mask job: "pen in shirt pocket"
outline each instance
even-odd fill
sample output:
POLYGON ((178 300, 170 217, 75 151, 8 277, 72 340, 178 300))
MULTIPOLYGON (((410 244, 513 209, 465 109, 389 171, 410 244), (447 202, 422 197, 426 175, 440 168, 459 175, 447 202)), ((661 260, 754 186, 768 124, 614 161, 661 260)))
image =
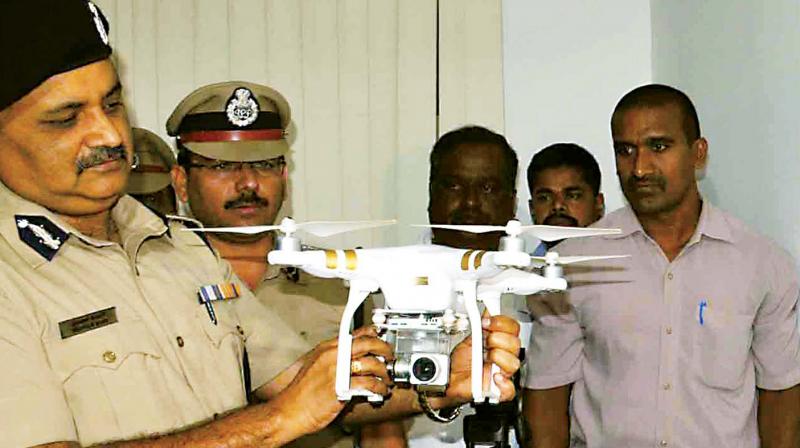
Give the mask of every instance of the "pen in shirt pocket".
POLYGON ((698 321, 701 326, 703 326, 705 322, 705 313, 708 307, 708 302, 706 299, 702 299, 698 304, 698 321))

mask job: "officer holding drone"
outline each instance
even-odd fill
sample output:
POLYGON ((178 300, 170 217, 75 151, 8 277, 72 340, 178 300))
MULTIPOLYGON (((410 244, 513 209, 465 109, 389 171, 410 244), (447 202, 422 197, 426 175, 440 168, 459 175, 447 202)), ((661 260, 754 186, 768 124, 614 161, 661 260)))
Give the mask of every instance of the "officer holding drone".
MULTIPOLYGON (((0 3, 0 52, 17 63, 0 65, 0 218, 0 302, 0 356, 5 362, 0 372, 0 430, 5 445, 71 447, 124 441, 124 446, 278 446, 325 427, 346 408, 334 391, 337 342, 324 342, 289 367, 270 364, 272 355, 282 359, 281 346, 268 344, 268 331, 281 331, 282 325, 256 301, 224 262, 181 222, 162 219, 124 193, 133 157, 131 133, 118 74, 110 58, 107 23, 96 5, 84 0, 7 0, 0 3), (262 401, 247 405, 248 392, 262 401)), ((369 329, 358 331, 352 346, 353 385, 384 396, 390 393, 391 381, 377 355, 391 361, 392 350, 369 329)), ((506 360, 518 351, 517 325, 508 318, 494 317, 483 326, 489 332, 488 359, 504 371, 494 377, 504 400, 512 397, 515 389, 508 378, 519 366, 506 360)), ((414 392, 396 390, 382 409, 358 403, 343 417, 354 422, 375 421, 421 411, 414 392)), ((445 396, 430 402, 433 408, 457 406, 470 400, 470 351, 467 343, 453 352, 451 382, 445 396)), ((483 368, 488 381, 490 364, 483 368)))
MULTIPOLYGON (((291 121, 290 104, 279 92, 267 86, 249 82, 229 81, 200 87, 186 96, 176 107, 167 122, 167 133, 175 137, 178 148, 178 164, 171 170, 179 197, 191 212, 192 217, 207 227, 224 226, 272 225, 285 202, 288 177, 288 159, 291 154, 285 130, 291 121)), ((271 313, 291 327, 292 334, 270 333, 270 343, 281 345, 281 338, 302 340, 295 351, 282 359, 272 358, 270 362, 276 365, 288 365, 318 344, 336 336, 347 297, 347 290, 340 279, 322 279, 294 269, 268 264, 265 254, 274 248, 275 232, 265 232, 253 235, 222 233, 207 233, 207 239, 271 313)), ((294 442, 293 447, 353 446, 353 440, 340 425, 333 425, 325 430, 294 442)), ((400 424, 386 423, 365 426, 362 430, 368 434, 380 434, 385 446, 395 433, 401 435, 400 424)), ((362 437, 361 446, 369 447, 368 437, 362 437)))

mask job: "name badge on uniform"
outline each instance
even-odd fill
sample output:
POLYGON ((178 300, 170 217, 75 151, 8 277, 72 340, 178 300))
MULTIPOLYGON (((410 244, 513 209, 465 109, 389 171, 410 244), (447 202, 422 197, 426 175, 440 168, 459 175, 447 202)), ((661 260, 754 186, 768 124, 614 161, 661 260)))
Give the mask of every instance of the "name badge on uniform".
POLYGON ((208 285, 202 286, 198 292, 199 303, 203 304, 208 312, 211 322, 217 326, 218 322, 212 303, 216 301, 234 299, 239 297, 240 295, 239 287, 233 283, 225 283, 223 284, 208 285))
POLYGON ((62 340, 73 336, 110 325, 117 322, 116 307, 111 307, 106 309, 90 313, 61 322, 58 324, 62 340))

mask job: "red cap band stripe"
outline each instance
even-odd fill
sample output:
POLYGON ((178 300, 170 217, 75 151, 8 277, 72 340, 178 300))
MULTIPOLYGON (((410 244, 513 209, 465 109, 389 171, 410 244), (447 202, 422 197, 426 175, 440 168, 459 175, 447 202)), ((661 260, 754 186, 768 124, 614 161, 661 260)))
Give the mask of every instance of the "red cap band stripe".
POLYGON ((269 140, 279 140, 283 138, 283 130, 279 129, 262 129, 260 130, 244 130, 238 131, 234 130, 226 131, 197 131, 180 134, 179 138, 181 142, 221 142, 269 140))

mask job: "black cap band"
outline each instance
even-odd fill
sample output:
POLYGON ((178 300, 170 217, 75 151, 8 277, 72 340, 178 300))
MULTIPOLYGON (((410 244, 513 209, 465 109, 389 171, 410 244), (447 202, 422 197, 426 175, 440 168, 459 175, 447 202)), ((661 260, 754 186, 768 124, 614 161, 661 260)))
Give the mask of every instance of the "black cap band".
POLYGON ((98 7, 86 0, 1 0, 0 5, 0 54, 4 60, 0 65, 0 110, 3 110, 26 95, 52 76, 62 73, 108 58, 112 51, 108 41, 108 23, 98 7))
POLYGON ((198 113, 187 115, 183 118, 177 131, 178 135, 196 131, 217 131, 240 130, 275 129, 282 129, 280 116, 277 113, 268 111, 261 111, 253 123, 245 127, 239 127, 232 124, 225 112, 212 112, 198 113))

